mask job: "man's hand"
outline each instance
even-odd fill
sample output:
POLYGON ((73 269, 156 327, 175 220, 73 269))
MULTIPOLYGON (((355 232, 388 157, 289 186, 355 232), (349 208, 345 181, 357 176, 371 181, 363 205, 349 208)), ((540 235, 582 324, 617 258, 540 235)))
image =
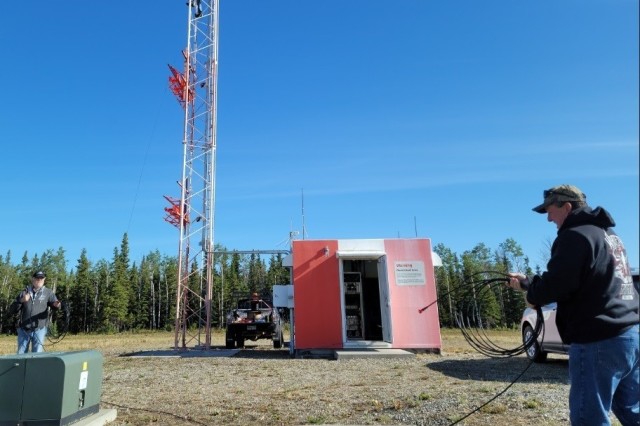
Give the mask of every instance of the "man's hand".
POLYGON ((61 304, 62 303, 58 300, 57 300, 54 302, 50 303, 50 307, 57 310, 58 309, 60 308, 61 304))
POLYGON ((24 290, 26 291, 23 291, 22 296, 20 299, 20 301, 21 303, 25 303, 31 300, 31 296, 29 292, 29 291, 24 290))
POLYGON ((508 273, 509 279, 507 286, 515 290, 522 291, 526 291, 526 287, 528 287, 528 279, 525 274, 519 273, 508 273))
MULTIPOLYGON (((529 280, 527 276, 521 273, 509 273, 509 281, 506 285, 511 288, 515 290, 526 292, 528 289, 529 284, 529 280)), ((524 297, 526 306, 534 309, 537 307, 529 303, 525 293, 524 297)))

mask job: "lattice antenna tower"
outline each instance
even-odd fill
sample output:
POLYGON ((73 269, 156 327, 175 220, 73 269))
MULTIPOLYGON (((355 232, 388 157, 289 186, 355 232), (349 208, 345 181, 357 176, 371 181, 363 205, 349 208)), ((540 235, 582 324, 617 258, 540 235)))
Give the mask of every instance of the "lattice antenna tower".
POLYGON ((170 65, 169 86, 183 108, 184 118, 182 178, 178 183, 181 194, 179 199, 165 196, 171 206, 165 208, 166 213, 165 220, 179 229, 179 238, 174 349, 186 349, 192 346, 207 349, 211 348, 211 305, 213 285, 216 144, 218 41, 218 0, 188 0, 187 6, 188 14, 187 47, 183 52, 184 66, 182 73, 170 65))

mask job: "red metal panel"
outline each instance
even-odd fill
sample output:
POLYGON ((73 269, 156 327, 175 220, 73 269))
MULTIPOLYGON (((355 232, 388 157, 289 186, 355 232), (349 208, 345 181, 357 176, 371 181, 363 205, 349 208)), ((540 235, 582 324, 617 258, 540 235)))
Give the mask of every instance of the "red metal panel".
POLYGON ((299 240, 293 242, 293 269, 295 321, 295 349, 301 349, 342 348, 342 319, 340 299, 339 262, 336 256, 337 240, 299 240))
POLYGON ((393 336, 393 347, 400 348, 441 348, 441 339, 437 303, 433 305, 420 314, 419 309, 437 300, 434 272, 430 239, 391 239, 385 241, 385 249, 387 256, 387 271, 390 293, 393 336), (396 262, 400 263, 423 262, 425 285, 401 285, 396 282, 396 262))

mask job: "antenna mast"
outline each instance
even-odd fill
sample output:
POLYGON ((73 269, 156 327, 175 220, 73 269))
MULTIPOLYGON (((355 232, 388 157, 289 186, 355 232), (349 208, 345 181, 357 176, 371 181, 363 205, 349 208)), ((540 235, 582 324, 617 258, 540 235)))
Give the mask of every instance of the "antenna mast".
POLYGON ((165 207, 165 220, 179 229, 179 238, 174 349, 185 349, 192 344, 208 350, 211 346, 211 306, 213 283, 214 227, 217 97, 218 35, 218 0, 188 0, 188 13, 187 48, 183 51, 184 69, 182 73, 170 66, 169 86, 183 108, 184 117, 182 178, 178 183, 181 193, 180 199, 165 196, 171 207, 165 207))
POLYGON ((304 207, 304 193, 302 188, 301 190, 301 204, 302 224, 302 239, 305 240, 306 232, 305 224, 304 207))

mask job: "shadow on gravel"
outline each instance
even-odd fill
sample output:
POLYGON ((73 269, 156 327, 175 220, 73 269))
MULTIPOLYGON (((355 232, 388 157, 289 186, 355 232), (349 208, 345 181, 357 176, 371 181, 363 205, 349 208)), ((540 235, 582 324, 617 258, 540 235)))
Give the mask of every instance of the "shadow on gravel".
POLYGON ((202 358, 229 357, 234 356, 240 349, 226 349, 213 347, 209 350, 194 349, 182 350, 167 349, 161 350, 148 350, 125 353, 118 355, 121 357, 144 358, 202 358))
POLYGON ((235 353, 234 358, 258 359, 265 360, 291 360, 290 354, 288 349, 273 349, 253 348, 249 346, 245 346, 245 348, 241 350, 236 354, 235 353))
MULTIPOLYGON (((492 358, 482 359, 466 359, 435 361, 429 363, 425 366, 430 369, 460 380, 507 381, 512 381, 528 367, 530 361, 521 357, 497 359, 492 358)), ((550 359, 545 363, 533 363, 518 381, 524 383, 537 383, 544 382, 552 384, 568 384, 568 359, 550 359)))
POLYGON ((270 360, 273 359, 291 359, 289 352, 288 346, 285 342, 285 348, 281 349, 274 349, 268 346, 262 345, 253 345, 247 344, 244 348, 228 349, 224 346, 212 346, 207 350, 196 348, 191 348, 184 350, 165 349, 138 351, 125 353, 118 355, 121 357, 144 358, 204 358, 227 357, 270 360))

